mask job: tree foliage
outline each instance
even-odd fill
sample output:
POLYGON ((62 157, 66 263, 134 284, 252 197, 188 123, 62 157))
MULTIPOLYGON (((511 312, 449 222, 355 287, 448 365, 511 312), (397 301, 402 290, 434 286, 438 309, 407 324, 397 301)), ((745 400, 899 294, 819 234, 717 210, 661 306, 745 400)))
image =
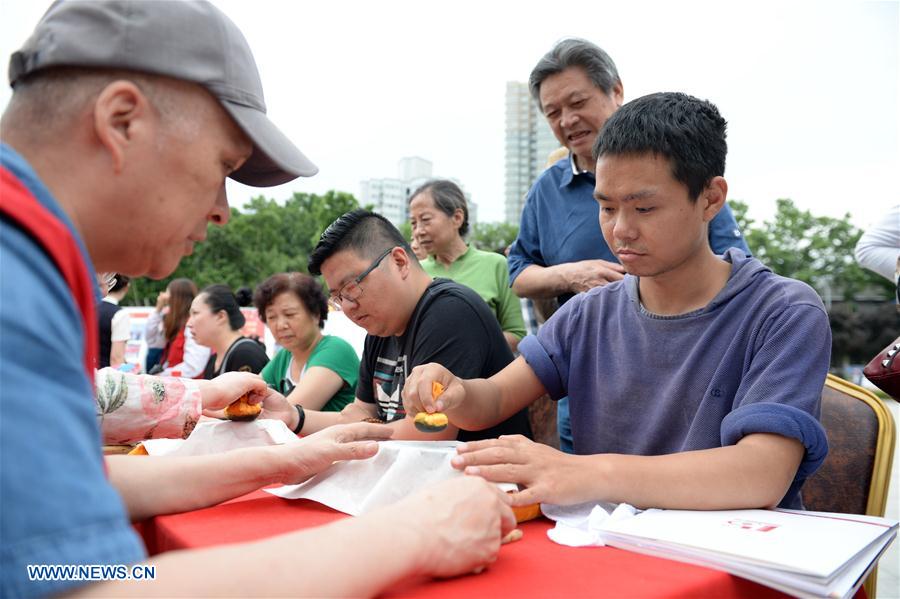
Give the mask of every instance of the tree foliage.
POLYGON ((898 319, 892 300, 894 288, 887 280, 859 266, 854 259, 854 248, 863 232, 851 224, 849 213, 841 218, 814 215, 809 211, 799 209, 790 199, 778 199, 774 218, 757 226, 747 215, 747 205, 739 201, 728 201, 754 255, 778 274, 803 281, 812 286, 823 299, 829 312, 833 338, 832 364, 864 363, 897 335, 898 319))
POLYGON ((501 248, 506 248, 514 241, 518 234, 518 225, 502 222, 496 223, 477 223, 473 225, 471 232, 469 236, 469 241, 478 248, 485 251, 495 251, 501 248))
POLYGON ((850 213, 841 218, 814 215, 809 211, 799 209, 790 199, 778 199, 775 218, 756 227, 747 216, 746 206, 739 202, 731 202, 748 244, 756 257, 769 266, 774 272, 800 280, 809 284, 826 298, 837 293, 844 297, 853 297, 872 286, 884 288, 890 294, 889 286, 881 281, 878 276, 859 267, 854 260, 854 248, 862 232, 850 222, 850 213))

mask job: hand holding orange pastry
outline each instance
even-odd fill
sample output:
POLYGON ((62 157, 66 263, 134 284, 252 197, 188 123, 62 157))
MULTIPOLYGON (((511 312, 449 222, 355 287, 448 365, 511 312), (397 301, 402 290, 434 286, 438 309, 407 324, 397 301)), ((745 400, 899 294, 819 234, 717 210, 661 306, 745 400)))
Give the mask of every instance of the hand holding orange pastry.
POLYGON ((225 408, 224 414, 227 419, 235 421, 250 421, 256 419, 262 410, 261 403, 249 404, 247 393, 225 408))
MULTIPOLYGON (((444 413, 440 412, 429 413, 425 412, 418 412, 415 417, 414 422, 416 429, 422 432, 430 433, 439 432, 445 429, 449 423, 448 417, 444 413)), ((439 396, 443 393, 444 389, 443 385, 437 381, 433 381, 431 390, 432 400, 436 401, 439 396)))

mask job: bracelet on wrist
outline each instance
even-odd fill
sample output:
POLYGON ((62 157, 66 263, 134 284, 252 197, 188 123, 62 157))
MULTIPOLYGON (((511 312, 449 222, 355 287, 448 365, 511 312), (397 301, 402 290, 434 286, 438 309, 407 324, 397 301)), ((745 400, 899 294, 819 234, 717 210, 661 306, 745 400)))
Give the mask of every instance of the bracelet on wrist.
POLYGON ((296 408, 298 415, 298 422, 296 426, 292 432, 295 434, 299 434, 301 431, 305 423, 305 412, 303 408, 300 404, 295 404, 294 407, 296 408))

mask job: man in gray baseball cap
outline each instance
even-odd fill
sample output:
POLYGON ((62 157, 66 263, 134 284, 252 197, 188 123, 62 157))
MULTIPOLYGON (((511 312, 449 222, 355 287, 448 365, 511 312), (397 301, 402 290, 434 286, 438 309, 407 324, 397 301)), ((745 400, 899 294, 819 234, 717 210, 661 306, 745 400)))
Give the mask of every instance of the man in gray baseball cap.
POLYGON ((225 176, 253 186, 271 186, 316 173, 316 167, 268 120, 259 73, 247 42, 234 23, 209 2, 155 1, 85 1, 54 2, 23 47, 11 56, 8 78, 15 92, 3 119, 3 139, 29 162, 68 212, 76 210, 75 225, 88 224, 87 212, 97 219, 80 231, 98 271, 115 271, 134 276, 147 275, 158 278, 168 275, 196 242, 205 238, 207 220, 224 225, 229 215, 224 189, 225 176), (67 196, 89 182, 92 195, 67 206, 67 196), (120 267, 110 267, 107 258, 115 260, 120 267), (107 203, 106 194, 118 201, 107 203), (77 159, 77 169, 67 168, 77 159))
MULTIPOLYGON (((190 431, 203 408, 223 407, 244 393, 267 407, 284 403, 259 377, 238 372, 205 382, 150 377, 133 380, 138 391, 106 392, 107 402, 95 408, 93 384, 98 345, 95 302, 99 301, 95 271, 166 277, 206 234, 207 223, 226 224, 229 214, 225 177, 263 187, 314 174, 317 168, 267 119, 259 75, 248 45, 234 23, 208 2, 148 0, 74 0, 53 5, 9 64, 12 98, 0 121, 0 441, 0 597, 41 596, 70 591, 102 576, 45 567, 130 565, 148 558, 129 520, 209 506, 273 483, 297 483, 341 460, 371 457, 378 449, 372 440, 389 437, 389 428, 367 423, 332 427, 293 444, 182 458, 101 457, 98 414, 135 408, 148 425, 147 437, 158 428, 190 431)), ((200 550, 153 557, 158 578, 139 582, 110 580, 86 592, 113 595, 373 595, 405 575, 466 573, 495 558, 500 537, 515 526, 506 496, 482 481, 458 479, 438 491, 356 519, 227 550, 200 550), (453 513, 479 514, 465 523, 453 522, 453 513), (326 576, 345 562, 355 566, 339 576, 326 576), (297 572, 290 577, 261 575, 261 564, 270 572, 297 572), (411 534, 395 534, 400 525, 411 534)))
POLYGON ((268 119, 259 74, 249 46, 237 26, 214 6, 205 2, 140 2, 130 1, 108 2, 77 1, 54 3, 23 47, 12 55, 9 67, 9 81, 13 87, 35 73, 51 68, 71 66, 129 70, 170 77, 199 84, 212 94, 253 143, 253 153, 242 167, 230 175, 233 179, 252 186, 273 186, 293 180, 298 176, 313 176, 318 170, 268 119))

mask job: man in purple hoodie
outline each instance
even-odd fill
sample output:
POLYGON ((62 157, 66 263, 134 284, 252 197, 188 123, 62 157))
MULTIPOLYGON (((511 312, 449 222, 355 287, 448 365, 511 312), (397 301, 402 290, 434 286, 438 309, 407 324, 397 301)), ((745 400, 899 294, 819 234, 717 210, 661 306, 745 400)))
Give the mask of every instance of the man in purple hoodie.
POLYGON ((454 425, 471 430, 483 429, 511 415, 547 392, 553 399, 569 395, 575 454, 571 456, 516 436, 464 444, 453 461, 456 467, 489 480, 519 483, 525 489, 514 495, 515 506, 539 502, 571 504, 589 501, 627 502, 638 507, 697 509, 730 509, 778 506, 801 508, 800 486, 823 462, 828 446, 819 418, 821 392, 829 364, 831 335, 827 316, 819 296, 805 284, 773 274, 764 264, 733 249, 718 257, 709 249, 708 224, 725 204, 726 123, 714 105, 683 94, 661 92, 627 103, 607 121, 593 148, 597 158, 595 198, 600 204, 600 230, 627 272, 623 280, 579 294, 558 311, 536 335, 521 340, 518 359, 490 379, 460 380, 433 363, 415 369, 406 384, 406 413, 444 411, 454 425), (431 399, 431 381, 443 383, 445 391, 436 402, 431 399))

